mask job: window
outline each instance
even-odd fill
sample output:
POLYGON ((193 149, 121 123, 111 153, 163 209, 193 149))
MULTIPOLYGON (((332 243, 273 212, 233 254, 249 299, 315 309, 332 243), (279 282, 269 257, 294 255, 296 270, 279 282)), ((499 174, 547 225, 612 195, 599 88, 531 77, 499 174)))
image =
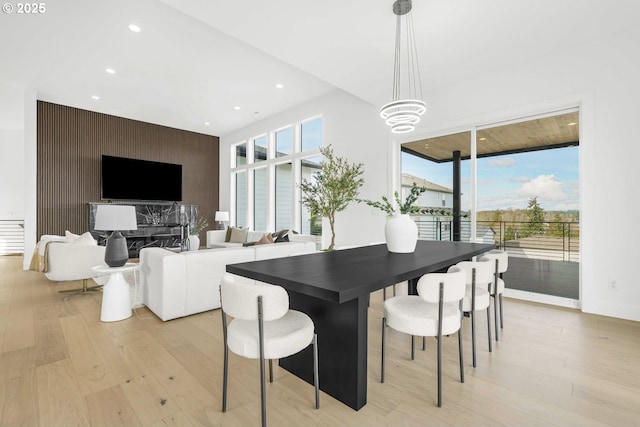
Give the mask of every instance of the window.
POLYGON ((254 139, 253 143, 254 149, 254 163, 265 161, 267 158, 267 137, 265 134, 264 136, 254 139))
POLYGON ((321 160, 320 149, 323 144, 323 117, 313 117, 293 124, 270 131, 257 137, 240 142, 232 146, 232 199, 234 200, 232 217, 236 226, 249 226, 258 231, 274 231, 289 228, 304 234, 322 235, 321 218, 311 218, 310 214, 300 203, 300 191, 298 187, 303 179, 313 179, 313 173, 319 169, 321 160))
POLYGON ((254 221, 253 228, 254 230, 265 231, 267 230, 268 204, 268 171, 266 167, 262 167, 254 170, 254 221))
MULTIPOLYGON (((322 218, 313 217, 307 208, 300 203, 301 213, 301 234, 321 235, 322 227, 322 218)), ((320 164, 322 160, 321 156, 315 157, 302 159, 300 173, 301 171, 300 182, 305 180, 310 181, 315 181, 314 174, 321 168, 320 164)))
POLYGON ((293 196, 293 188, 292 163, 288 163, 276 165, 275 170, 275 229, 279 230, 287 228, 292 228, 293 224, 292 218, 293 196))
POLYGON ((318 118, 301 124, 301 151, 306 151, 315 149, 319 149, 322 145, 322 118, 318 118))
POLYGON ((293 152, 293 137, 292 128, 291 127, 275 132, 275 139, 276 157, 280 157, 288 155, 293 152))
POLYGON ((247 171, 242 171, 235 174, 235 225, 238 227, 246 227, 246 212, 248 204, 247 197, 247 171))
POLYGON ((247 158, 246 147, 247 147, 246 143, 242 143, 244 144, 239 144, 235 146, 235 165, 236 167, 240 166, 248 164, 247 163, 247 158))

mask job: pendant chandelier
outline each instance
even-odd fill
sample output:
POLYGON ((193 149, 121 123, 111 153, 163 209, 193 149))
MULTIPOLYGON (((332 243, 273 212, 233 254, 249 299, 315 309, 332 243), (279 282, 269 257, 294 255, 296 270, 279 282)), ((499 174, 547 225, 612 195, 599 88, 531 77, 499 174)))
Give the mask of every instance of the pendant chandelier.
POLYGON ((393 133, 407 133, 413 131, 420 118, 426 112, 426 105, 422 100, 422 91, 413 23, 410 12, 412 8, 412 0, 396 0, 393 5, 393 12, 396 16, 396 30, 393 85, 392 101, 382 106, 380 110, 380 114, 393 133), (403 20, 405 29, 403 34, 403 20))

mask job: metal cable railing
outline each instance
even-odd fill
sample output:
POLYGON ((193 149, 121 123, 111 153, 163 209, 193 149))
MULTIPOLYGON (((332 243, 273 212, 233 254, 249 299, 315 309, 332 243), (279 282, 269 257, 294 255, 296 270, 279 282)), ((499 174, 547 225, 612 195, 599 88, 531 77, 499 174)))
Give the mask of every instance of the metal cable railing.
MULTIPOLYGON (((476 221, 476 241, 495 244, 496 248, 508 251, 511 256, 554 260, 570 262, 579 262, 579 222, 553 222, 535 223, 511 221, 476 221)), ((418 227, 419 239, 428 240, 453 240, 452 220, 448 219, 444 220, 438 217, 416 216, 414 218, 418 227)), ((462 219, 461 224, 461 241, 471 241, 470 219, 462 219)))

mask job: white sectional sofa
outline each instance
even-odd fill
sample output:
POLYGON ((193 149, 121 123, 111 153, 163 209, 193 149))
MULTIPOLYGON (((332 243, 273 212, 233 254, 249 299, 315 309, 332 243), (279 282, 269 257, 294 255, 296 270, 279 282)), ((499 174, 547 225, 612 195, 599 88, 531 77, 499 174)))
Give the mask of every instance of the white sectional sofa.
MULTIPOLYGON (((241 247, 245 244, 255 243, 261 239, 267 232, 261 231, 247 231, 247 235, 244 242, 225 242, 226 230, 209 230, 206 234, 206 248, 237 247, 241 247)), ((300 242, 316 242, 317 236, 289 233, 288 232, 287 237, 291 243, 295 241, 300 242)))
MULTIPOLYGON (((176 253, 163 248, 145 248, 140 251, 140 281, 143 304, 164 321, 219 308, 220 304, 219 286, 227 264, 237 263, 282 257, 301 252, 315 251, 315 240, 301 238, 297 241, 249 246, 226 247, 176 253)), ((222 243, 224 243, 224 230, 215 230, 223 233, 222 243)), ((207 247, 209 244, 209 232, 207 232, 207 247)))

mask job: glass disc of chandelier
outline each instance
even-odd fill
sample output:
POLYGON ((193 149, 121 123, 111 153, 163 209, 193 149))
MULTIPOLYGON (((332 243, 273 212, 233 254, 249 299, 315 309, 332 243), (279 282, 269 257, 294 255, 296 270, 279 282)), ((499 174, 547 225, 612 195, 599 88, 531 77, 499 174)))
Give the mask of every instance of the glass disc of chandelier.
POLYGON ((415 99, 405 99, 390 102, 382 106, 380 110, 380 116, 384 119, 386 124, 390 126, 393 133, 407 133, 413 131, 420 118, 426 112, 426 105, 423 101, 415 99))

